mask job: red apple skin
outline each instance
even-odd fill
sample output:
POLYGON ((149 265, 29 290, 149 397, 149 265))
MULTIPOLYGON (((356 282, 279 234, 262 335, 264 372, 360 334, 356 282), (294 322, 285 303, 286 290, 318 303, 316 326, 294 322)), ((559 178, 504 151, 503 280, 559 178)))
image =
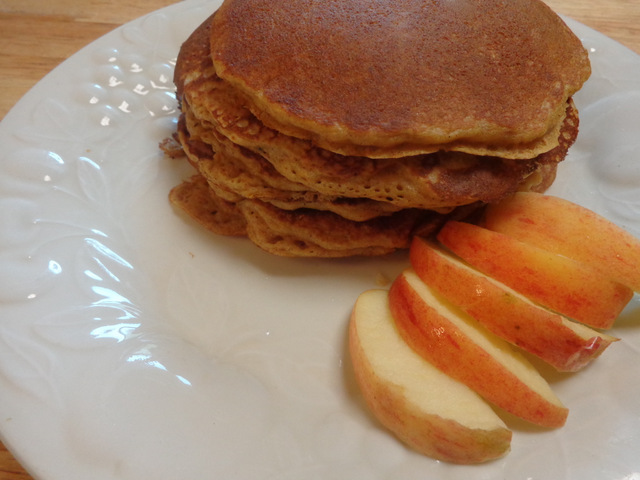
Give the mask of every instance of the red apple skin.
POLYGON ((413 241, 410 250, 410 259, 413 268, 425 283, 481 323, 489 330, 512 344, 538 357, 551 365, 559 371, 574 372, 583 368, 602 353, 616 338, 593 331, 593 336, 588 338, 579 335, 565 324, 566 320, 560 315, 522 299, 512 292, 491 281, 479 272, 464 268, 447 259, 447 252, 439 252, 438 247, 417 236, 413 241))
POLYGON ((633 291, 625 285, 603 276, 596 270, 585 264, 520 241, 514 238, 473 224, 449 220, 438 233, 437 238, 444 246, 476 269, 510 287, 533 301, 570 318, 595 328, 608 329, 612 327, 616 319, 633 296, 633 291))
POLYGON ((506 234, 520 240, 590 265, 610 277, 628 286, 636 292, 640 292, 640 240, 605 218, 586 208, 559 197, 528 192, 519 192, 509 199, 488 206, 485 213, 484 226, 491 230, 506 234))
POLYGON ((552 404, 530 388, 448 320, 437 312, 436 309, 424 302, 420 296, 411 286, 404 275, 400 275, 394 280, 389 293, 389 304, 400 335, 411 348, 446 374, 468 386, 488 401, 512 414, 530 422, 544 427, 557 428, 563 426, 568 415, 568 408, 552 404))

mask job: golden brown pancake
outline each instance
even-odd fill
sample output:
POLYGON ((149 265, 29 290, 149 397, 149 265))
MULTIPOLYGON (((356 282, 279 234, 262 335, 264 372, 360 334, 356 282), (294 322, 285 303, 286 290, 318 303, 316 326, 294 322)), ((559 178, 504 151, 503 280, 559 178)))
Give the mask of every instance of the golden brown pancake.
POLYGON ((179 122, 178 137, 189 160, 207 181, 218 196, 230 202, 237 202, 243 198, 256 199, 286 210, 292 210, 302 208, 331 211, 350 220, 363 221, 382 215, 393 213, 402 209, 387 202, 380 202, 364 198, 352 198, 324 195, 316 191, 309 190, 305 185, 295 183, 282 176, 263 158, 236 145, 230 144, 216 151, 208 144, 194 138, 187 128, 183 116, 179 122))
POLYGON ((171 203, 186 213, 206 229, 216 234, 230 236, 246 236, 246 221, 235 204, 223 200, 212 193, 205 179, 200 174, 195 176, 173 188, 169 196, 171 203))
POLYGON ((550 8, 538 0, 464 0, 446 1, 400 0, 392 2, 372 2, 368 0, 344 0, 324 2, 269 0, 226 0, 213 18, 211 32, 212 56, 216 73, 237 91, 253 114, 270 127, 285 134, 309 139, 323 148, 350 155, 350 146, 376 147, 384 157, 406 156, 411 149, 429 152, 441 149, 513 158, 531 158, 554 147, 565 114, 567 101, 591 74, 587 54, 579 40, 550 8))
MULTIPOLYGON (((236 203, 226 201, 216 194, 201 175, 196 175, 172 189, 170 199, 172 203, 206 229, 216 234, 225 235, 247 236, 255 245, 268 252, 279 256, 332 258, 352 256, 375 256, 388 254, 399 249, 407 249, 414 235, 428 236, 434 233, 449 219, 464 219, 480 208, 479 204, 460 207, 447 214, 417 209, 406 209, 387 216, 382 216, 361 222, 348 220, 332 212, 309 209, 284 210, 257 200, 243 199, 236 203)), ((537 181, 523 186, 523 190, 544 191, 552 182, 555 175, 555 164, 541 168, 533 177, 537 181)))
POLYGON ((307 142, 272 131, 245 141, 237 128, 234 134, 222 127, 218 129, 211 124, 209 128, 204 128, 189 112, 186 117, 192 131, 197 131, 203 140, 218 150, 226 150, 225 145, 236 141, 256 153, 260 153, 280 174, 290 180, 328 196, 342 196, 354 198, 367 198, 381 202, 388 202, 400 208, 415 208, 438 209, 467 204, 478 201, 489 202, 496 201, 518 190, 521 183, 541 164, 557 163, 563 160, 578 131, 578 121, 577 112, 571 103, 563 127, 560 144, 552 150, 527 161, 511 161, 496 157, 485 157, 457 152, 440 152, 396 159, 373 159, 365 157, 344 156, 314 147, 307 142), (220 129, 234 139, 216 134, 220 129))
POLYGON ((188 130, 218 151, 224 151, 230 144, 243 146, 267 159, 276 170, 290 181, 331 197, 367 198, 380 202, 388 202, 399 208, 443 209, 472 203, 497 201, 518 190, 523 181, 542 164, 558 162, 564 158, 578 131, 578 116, 573 103, 569 100, 560 137, 555 140, 557 147, 535 158, 515 162, 496 157, 488 157, 455 152, 439 152, 403 158, 374 158, 341 155, 315 146, 311 141, 295 138, 265 126, 246 108, 224 82, 215 75, 210 63, 207 35, 212 25, 206 21, 184 45, 182 51, 189 62, 184 62, 176 76, 176 82, 185 114, 188 130), (204 56, 204 60, 198 61, 196 55, 204 56))
POLYGON ((477 206, 464 207, 447 215, 416 209, 403 210, 393 214, 359 222, 348 220, 334 213, 310 209, 284 210, 256 200, 244 199, 236 203, 228 202, 215 194, 201 175, 195 175, 190 179, 173 188, 170 194, 170 201, 206 229, 220 235, 246 235, 255 244, 267 252, 282 256, 299 257, 317 257, 332 258, 359 255, 371 256, 388 254, 396 250, 408 248, 414 234, 429 235, 442 225, 447 218, 462 218, 472 212, 477 206))
MULTIPOLYGON (((589 74, 584 52, 563 23, 535 0, 513 0, 517 10, 530 5, 534 21, 516 16, 508 20, 511 4, 501 11, 496 0, 435 2, 401 0, 397 3, 353 1, 317 2, 246 0, 226 0, 221 9, 194 31, 180 49, 174 79, 182 112, 175 137, 197 173, 170 191, 170 202, 215 234, 244 236, 269 253, 286 256, 342 257, 356 255, 382 255, 408 247, 414 235, 430 235, 449 218, 461 219, 481 209, 485 203, 500 200, 519 190, 544 191, 553 183, 558 163, 562 161, 578 133, 578 114, 570 97, 589 74), (258 70, 250 65, 262 48, 288 40, 287 58, 278 68, 271 59, 257 59, 258 70), (483 38, 474 57, 462 55, 471 44, 462 34, 483 38), (313 55, 331 52, 347 39, 356 44, 340 48, 341 56, 321 59, 313 55), (302 83, 293 78, 299 63, 311 62, 307 75, 302 83), (425 50, 425 41, 432 48, 455 56, 446 60, 425 50), (489 72, 493 78, 461 83, 461 79, 489 72), (362 55, 364 70, 352 69, 352 55, 362 55), (498 81, 503 83, 487 97, 474 98, 498 81), (481 13, 488 16, 476 24, 464 21, 481 13), (525 89, 521 75, 547 75, 531 79, 525 89), (426 27, 435 28, 422 38, 414 38, 426 27), (514 47, 502 35, 513 34, 514 47), (296 16, 285 19, 293 4, 296 16), (559 65, 554 55, 568 55, 559 65), (247 44, 246 59, 238 46, 247 44), (426 81, 432 82, 431 90, 423 90, 426 81), (365 51, 367 42, 377 52, 365 51), (273 16, 271 26, 261 23, 273 16), (231 38, 250 25, 240 37, 231 38), (245 17, 245 7, 254 12, 245 17), (370 33, 384 31, 387 37, 370 33)), ((163 147, 174 157, 177 149, 167 142, 163 147)), ((273 49, 276 58, 285 51, 273 49)))
POLYGON ((442 224, 444 216, 419 210, 404 210, 388 217, 382 217, 362 222, 349 221, 333 213, 310 210, 285 211, 256 201, 246 201, 240 205, 248 224, 248 238, 267 252, 283 256, 338 257, 361 255, 373 256, 386 254, 409 247, 409 243, 416 229, 429 229, 429 234, 442 224))

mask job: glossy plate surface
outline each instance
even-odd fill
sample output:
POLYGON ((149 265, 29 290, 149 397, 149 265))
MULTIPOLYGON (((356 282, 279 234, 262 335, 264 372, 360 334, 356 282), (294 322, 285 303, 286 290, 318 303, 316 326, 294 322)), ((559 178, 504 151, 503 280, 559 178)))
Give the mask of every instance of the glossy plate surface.
MULTIPOLYGON (((365 410, 353 382, 346 346, 346 329, 350 310, 359 292, 384 285, 409 263, 405 253, 382 259, 316 260, 283 259, 264 254, 245 240, 211 236, 171 209, 166 198, 169 189, 191 173, 186 165, 162 157, 156 145, 173 131, 177 114, 171 77, 179 45, 218 4, 199 0, 182 2, 125 25, 82 50, 41 81, 7 116, 0 126, 0 377, 0 428, 3 440, 35 477, 44 480, 235 479, 529 479, 638 480, 640 473, 640 303, 636 296, 613 330, 622 339, 586 371, 576 375, 555 375, 545 371, 571 413, 565 428, 547 432, 516 422, 512 452, 505 458, 484 466, 464 467, 443 464, 408 451, 375 423, 365 410)), ((640 237, 640 58, 615 42, 575 22, 569 22, 590 51, 595 73, 576 98, 581 116, 581 136, 560 171, 552 192, 596 210, 640 237)))

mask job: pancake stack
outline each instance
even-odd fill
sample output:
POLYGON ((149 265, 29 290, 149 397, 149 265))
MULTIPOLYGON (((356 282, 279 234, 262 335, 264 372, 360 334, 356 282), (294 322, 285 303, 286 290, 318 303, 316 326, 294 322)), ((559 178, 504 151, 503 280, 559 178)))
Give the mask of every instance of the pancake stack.
POLYGON ((577 38, 557 15, 539 0, 458 0, 454 1, 408 0, 375 3, 368 0, 335 0, 324 2, 305 0, 228 0, 196 29, 180 49, 174 76, 181 113, 175 138, 197 173, 171 191, 169 200, 215 234, 246 236, 265 251, 284 256, 342 257, 356 255, 381 255, 408 247, 412 236, 432 234, 447 219, 465 217, 488 203, 500 200, 520 190, 544 191, 553 182, 558 163, 564 159, 578 132, 578 114, 571 98, 591 74, 587 53, 577 38))

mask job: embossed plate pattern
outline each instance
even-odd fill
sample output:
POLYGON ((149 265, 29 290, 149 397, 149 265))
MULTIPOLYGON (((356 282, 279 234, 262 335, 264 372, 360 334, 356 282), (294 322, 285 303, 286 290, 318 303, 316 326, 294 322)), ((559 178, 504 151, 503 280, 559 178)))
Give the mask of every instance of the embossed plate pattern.
MULTIPOLYGON (((556 375, 545 371, 571 412, 567 425, 558 431, 541 431, 516 422, 512 452, 504 459, 475 468, 447 465, 411 453, 380 428, 363 407, 353 383, 345 344, 348 315, 357 294, 394 277, 408 263, 404 253, 383 259, 317 260, 278 259, 263 253, 244 240, 209 236, 169 207, 166 192, 190 173, 185 165, 162 157, 156 145, 173 131, 177 113, 170 76, 180 43, 218 4, 197 0, 184 2, 132 22, 83 49, 44 79, 9 113, 0 126, 0 400, 1 437, 36 478, 44 480, 121 480, 195 478, 253 479, 547 479, 628 480, 640 478, 640 308, 637 296, 618 322, 613 333, 623 338, 592 366, 578 375, 556 375)), ((640 237, 640 58, 615 42, 575 22, 569 22, 590 50, 595 74, 577 98, 582 124, 580 138, 562 167, 552 191, 598 211, 640 237)))

